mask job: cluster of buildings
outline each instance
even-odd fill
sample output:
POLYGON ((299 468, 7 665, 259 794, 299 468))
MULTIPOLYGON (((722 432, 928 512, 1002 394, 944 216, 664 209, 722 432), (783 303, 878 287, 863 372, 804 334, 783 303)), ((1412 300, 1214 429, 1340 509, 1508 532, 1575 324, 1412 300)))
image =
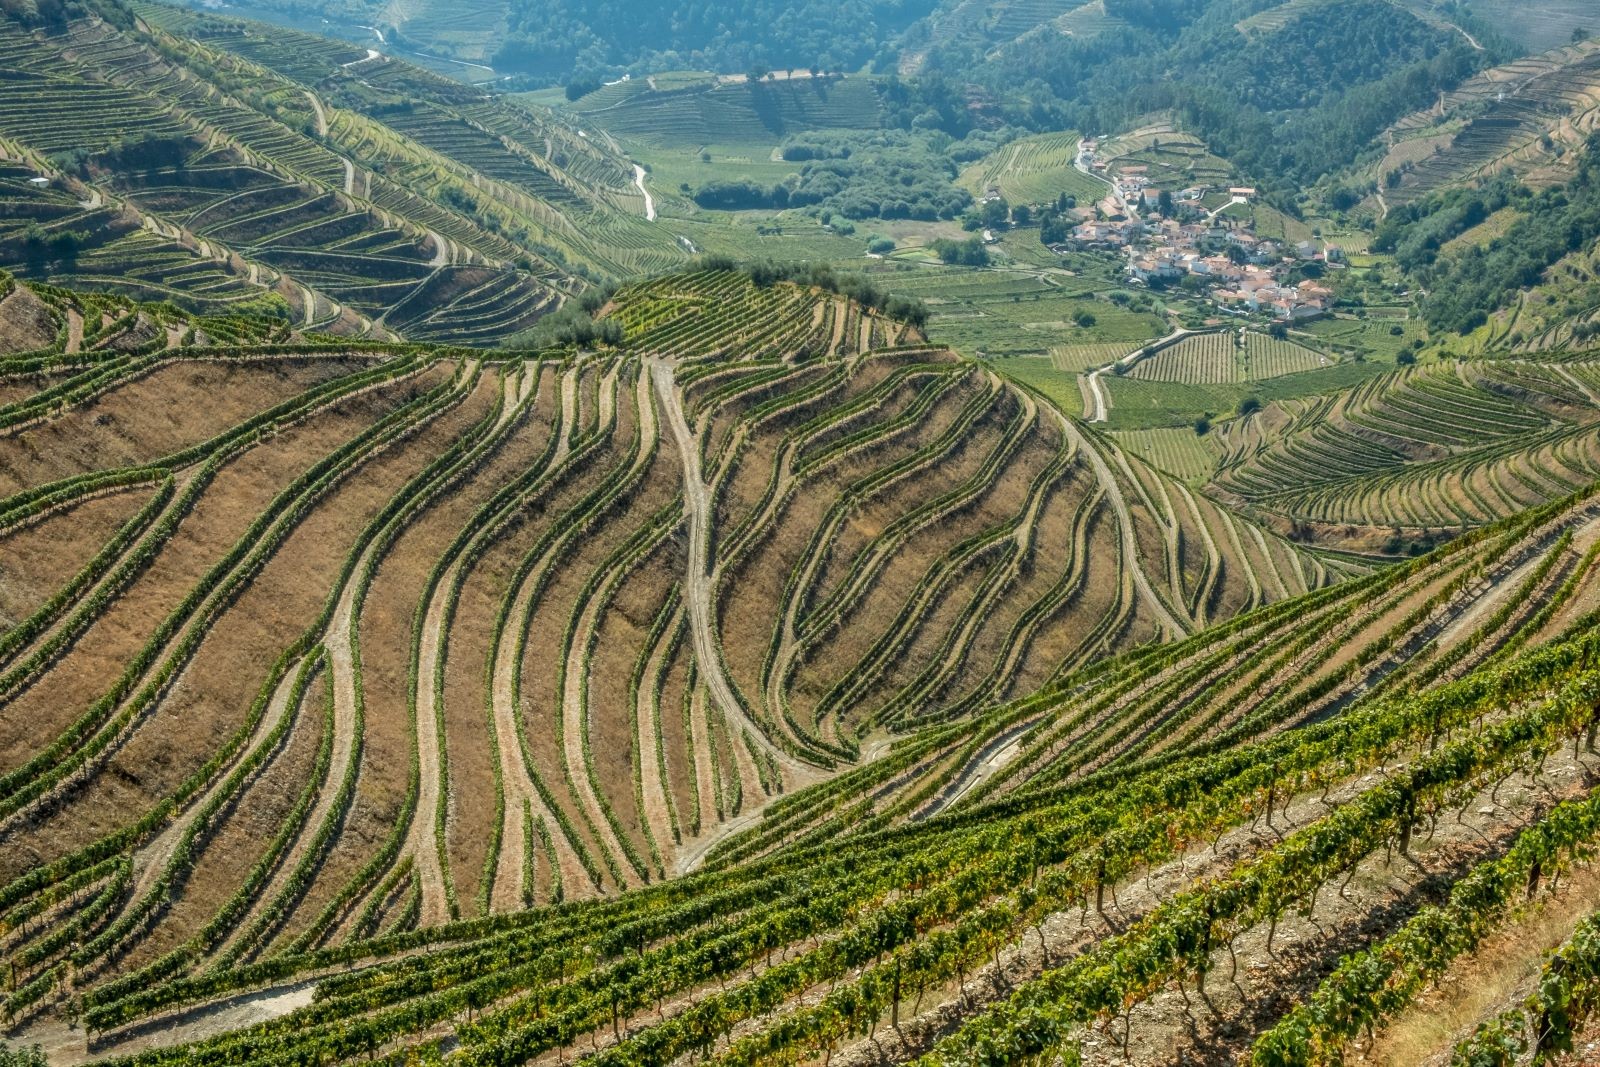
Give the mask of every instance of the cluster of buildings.
MULTIPOLYGON (((1102 211, 1086 210, 1067 241, 1053 247, 1059 252, 1082 250, 1120 251, 1128 256, 1127 275, 1135 283, 1164 287, 1194 277, 1220 310, 1241 314, 1252 311, 1290 322, 1315 317, 1331 310, 1335 293, 1315 281, 1290 282, 1288 277, 1304 264, 1317 263, 1331 270, 1344 266, 1341 250, 1312 240, 1289 245, 1255 236, 1247 220, 1225 217, 1221 209, 1207 213, 1198 204, 1215 190, 1205 186, 1185 189, 1171 197, 1178 210, 1168 217, 1155 210, 1153 190, 1145 166, 1126 166, 1107 178, 1115 190, 1102 211)), ((1228 188, 1225 206, 1253 203, 1257 190, 1247 187, 1228 188)), ((1086 143, 1079 159, 1098 171, 1106 165, 1093 159, 1093 145, 1086 143)))
POLYGON ((1261 239, 1243 229, 1222 229, 1164 220, 1125 246, 1129 254, 1128 275, 1133 282, 1159 286, 1180 282, 1187 276, 1199 279, 1205 291, 1220 309, 1238 313, 1255 312, 1290 321, 1312 318, 1332 310, 1334 290, 1312 280, 1291 283, 1286 280, 1295 267, 1306 262, 1327 262, 1330 253, 1310 241, 1286 248, 1273 241, 1261 239))

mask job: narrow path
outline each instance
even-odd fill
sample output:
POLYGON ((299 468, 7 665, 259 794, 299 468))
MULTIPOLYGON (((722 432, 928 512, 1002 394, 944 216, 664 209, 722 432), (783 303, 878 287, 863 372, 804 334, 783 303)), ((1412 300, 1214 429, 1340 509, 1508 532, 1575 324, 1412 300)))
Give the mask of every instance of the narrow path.
POLYGON ((325 111, 320 99, 309 89, 303 92, 314 111, 316 122, 316 131, 319 137, 326 138, 328 131, 328 125, 325 111))
MULTIPOLYGON (((334 807, 340 790, 332 785, 343 781, 355 771, 357 730, 354 652, 351 637, 355 596, 374 549, 368 547, 341 592, 323 644, 333 685, 333 743, 325 779, 295 841, 285 851, 276 873, 262 888, 257 900, 264 901, 292 891, 286 883, 301 863, 320 828, 336 824, 344 815, 334 807)), ((219 954, 231 950, 239 934, 247 927, 246 915, 218 948, 219 954)), ((292 672, 284 678, 286 685, 293 682, 292 672)), ((263 943, 271 943, 269 934, 263 943)))
POLYGON ((1074 162, 1075 169, 1085 176, 1106 186, 1108 190, 1108 198, 1113 199, 1125 209, 1127 204, 1122 198, 1114 183, 1094 173, 1089 161, 1088 154, 1084 146, 1084 142, 1080 140, 1074 162))
POLYGON ((449 265, 451 259, 450 246, 445 238, 435 230, 429 229, 427 233, 435 245, 436 252, 427 265, 436 269, 449 265))
POLYGON ((656 221, 657 213, 652 196, 646 188, 645 184, 646 170, 637 163, 633 165, 634 183, 645 200, 645 214, 648 221, 656 221))
POLYGON ((637 747, 643 810, 642 815, 658 848, 669 856, 673 850, 675 841, 665 783, 665 769, 660 758, 661 722, 662 712, 660 690, 652 684, 667 670, 666 655, 674 646, 673 639, 683 624, 684 612, 681 603, 663 630, 660 639, 650 652, 643 675, 643 683, 637 697, 636 713, 638 726, 637 747))
POLYGON ((440 641, 449 594, 460 566, 459 558, 442 575, 431 596, 424 617, 417 672, 416 735, 420 780, 418 797, 404 852, 412 857, 414 871, 420 887, 421 903, 418 925, 424 927, 444 923, 449 916, 439 844, 436 837, 436 819, 448 796, 441 790, 441 749, 444 743, 439 727, 436 685, 442 665, 439 654, 440 641))
POLYGON ((951 807, 974 788, 1008 765, 1020 755, 1025 736, 1042 720, 1033 718, 1002 731, 974 755, 955 778, 925 807, 911 816, 912 821, 921 821, 930 818, 951 807))
POLYGON ((1600 397, 1580 379, 1575 376, 1563 365, 1559 363, 1544 364, 1549 366, 1560 376, 1576 388, 1593 404, 1600 408, 1600 397))
MULTIPOLYGON (((420 926, 439 925, 449 919, 442 847, 435 831, 440 821, 447 820, 448 783, 441 783, 441 757, 445 744, 438 697, 444 661, 441 650, 447 643, 447 617, 465 553, 452 560, 434 587, 425 611, 417 661, 416 735, 420 773, 419 793, 404 852, 412 857, 422 899, 418 922, 420 926)), ((520 407, 508 382, 506 399, 492 435, 497 433, 515 417, 520 407)))
MULTIPOLYGON (((190 801, 182 815, 174 819, 155 837, 133 853, 133 889, 128 899, 135 902, 144 898, 167 867, 183 837, 189 832, 198 813, 222 792, 229 774, 219 772, 208 787, 190 801)), ((289 711, 289 702, 300 665, 298 660, 285 674, 275 689, 264 714, 230 765, 235 767, 260 748, 289 711)))
POLYGON ((1206 331, 1195 331, 1180 327, 1161 339, 1144 344, 1132 352, 1090 372, 1085 381, 1091 403, 1086 407, 1084 422, 1107 422, 1108 405, 1099 380, 1102 374, 1108 372, 1116 373, 1117 368, 1129 369, 1148 355, 1152 355, 1193 334, 1206 331))
MULTIPOLYGON (((1212 532, 1206 523, 1193 494, 1187 486, 1180 482, 1175 485, 1186 502, 1200 535, 1206 554, 1206 581, 1195 598, 1194 618, 1197 626, 1204 628, 1208 623, 1206 607, 1222 574, 1223 568, 1222 556, 1212 532)), ((1302 584, 1309 587, 1302 572, 1302 584)))
MULTIPOLYGON (((615 832, 591 781, 585 743, 588 709, 586 696, 589 661, 590 636, 600 623, 600 614, 608 599, 600 593, 615 580, 607 577, 582 610, 567 647, 562 698, 562 754, 566 778, 577 798, 584 806, 599 843, 622 865, 626 863, 627 851, 615 832)), ((651 460, 660 431, 654 406, 650 400, 651 381, 641 373, 635 387, 635 400, 639 425, 639 447, 630 469, 622 478, 631 482, 651 460)))
MULTIPOLYGON (((524 616, 537 581, 532 573, 516 594, 506 618, 512 622, 501 631, 493 659, 491 697, 495 740, 505 795, 505 817, 500 858, 493 893, 496 910, 520 908, 524 834, 521 809, 526 801, 532 816, 543 821, 551 836, 560 868, 561 880, 568 893, 589 884, 587 872, 559 829, 534 783, 524 759, 519 710, 513 698, 516 677, 524 662, 519 654, 520 629, 516 622, 524 616)), ((572 429, 577 421, 579 371, 562 374, 560 430, 548 471, 557 471, 571 454, 572 429)))
POLYGON ((1084 386, 1083 392, 1087 400, 1084 417, 1084 422, 1095 423, 1103 423, 1107 421, 1108 404, 1099 379, 1104 367, 1092 371, 1081 379, 1084 386))
POLYGON ((717 845, 759 822, 765 808, 747 808, 741 814, 718 825, 698 839, 680 855, 674 867, 675 875, 679 877, 692 873, 700 867, 706 857, 717 845))
POLYGON ((695 656, 713 698, 732 724, 748 731, 757 745, 786 769, 796 771, 808 766, 775 745, 760 726, 753 722, 734 693, 722 661, 712 601, 713 587, 709 564, 711 527, 714 509, 709 487, 702 477, 699 444, 688 425, 675 384, 672 364, 656 356, 646 360, 665 414, 681 456, 689 530, 688 556, 683 590, 695 656))
POLYGON ((99 1036, 92 1052, 88 1045, 88 1035, 77 1025, 47 1021, 34 1024, 13 1037, 19 1046, 39 1045, 51 1067, 70 1067, 103 1061, 109 1055, 124 1056, 201 1040, 281 1017, 313 1003, 316 982, 304 981, 203 1003, 163 1019, 160 1028, 134 1030, 132 1036, 107 1039, 99 1036))

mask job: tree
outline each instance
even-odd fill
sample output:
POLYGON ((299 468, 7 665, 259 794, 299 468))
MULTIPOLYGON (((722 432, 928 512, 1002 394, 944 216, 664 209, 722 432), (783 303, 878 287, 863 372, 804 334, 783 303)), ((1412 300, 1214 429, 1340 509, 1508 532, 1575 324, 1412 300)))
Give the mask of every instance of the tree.
POLYGON ((598 90, 602 86, 598 78, 585 78, 571 80, 565 87, 565 96, 568 101, 576 101, 598 90))
POLYGON ((1193 425, 1194 433, 1198 436, 1205 436, 1211 430, 1211 422, 1208 415, 1203 414, 1194 421, 1193 425))
POLYGON ((977 266, 988 266, 990 256, 979 238, 970 238, 964 241, 957 241, 946 238, 940 238, 933 241, 931 247, 944 263, 952 265, 977 266))
POLYGON ((980 210, 980 218, 983 226, 990 228, 1001 227, 1005 225, 1010 215, 1010 206, 1003 197, 996 197, 984 203, 980 210))
POLYGON ((70 273, 76 269, 76 262, 79 251, 87 239, 87 235, 77 231, 60 231, 51 236, 49 243, 50 254, 63 272, 70 273))
POLYGON ((1020 226, 1027 226, 1032 220, 1032 209, 1027 205, 1017 205, 1011 209, 1011 216, 1013 224, 1020 226))
POLYGON ((1158 210, 1163 218, 1170 218, 1173 214, 1175 209, 1174 200, 1170 191, 1164 189, 1159 192, 1158 201, 1158 210))
POLYGON ((1261 402, 1258 397, 1250 396, 1242 399, 1239 403, 1237 409, 1237 413, 1240 417, 1244 417, 1254 413, 1262 408, 1261 402))
POLYGON ((1276 340, 1288 340, 1288 328, 1286 324, 1282 322, 1274 322, 1268 326, 1268 333, 1270 337, 1276 340))

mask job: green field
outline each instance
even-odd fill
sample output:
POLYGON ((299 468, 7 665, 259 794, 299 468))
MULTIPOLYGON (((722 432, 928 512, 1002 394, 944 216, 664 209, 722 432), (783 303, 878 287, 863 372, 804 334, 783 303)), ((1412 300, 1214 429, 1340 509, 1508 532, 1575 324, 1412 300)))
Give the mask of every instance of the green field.
POLYGON ((670 208, 672 198, 682 199, 687 211, 694 207, 683 194, 681 186, 686 184, 692 189, 710 180, 746 180, 765 185, 774 184, 799 171, 802 164, 775 159, 776 140, 747 143, 709 142, 686 145, 666 145, 646 140, 630 140, 625 143, 630 155, 649 167, 652 187, 665 199, 658 209, 670 208))
POLYGON ((1050 360, 1032 356, 1019 356, 994 360, 992 366, 1005 377, 1036 389, 1065 413, 1074 417, 1082 417, 1083 403, 1077 375, 1055 367, 1050 360))
POLYGON ((890 291, 924 300, 931 311, 929 337, 971 355, 1048 357, 1056 348, 1087 343, 1128 343, 1130 347, 1165 334, 1168 328, 1157 316, 1125 309, 1095 295, 1105 287, 1099 280, 1055 274, 1045 275, 1021 271, 981 270, 931 267, 918 270, 876 274, 874 278, 890 291), (1073 316, 1086 312, 1094 317, 1093 326, 1077 326, 1073 316))
POLYGON ((1585 29, 1592 33, 1600 30, 1600 24, 1592 0, 1473 0, 1472 10, 1499 32, 1531 50, 1542 50, 1567 44, 1574 29, 1585 29))
POLYGON ((1052 349, 1050 354, 1053 364, 1060 370, 1076 373, 1107 365, 1129 354, 1133 347, 1124 342, 1089 343, 1065 344, 1052 349))
POLYGON ((1220 450, 1213 435, 1197 435, 1191 426, 1115 432, 1111 435, 1125 451, 1138 456, 1157 468, 1184 481, 1198 485, 1208 480, 1214 469, 1220 450))
POLYGON ((1183 384, 1234 384, 1317 370, 1330 364, 1329 357, 1297 343, 1253 332, 1236 334, 1232 329, 1189 337, 1137 363, 1128 373, 1130 377, 1141 380, 1173 382, 1183 384))
POLYGON ((1175 382, 1142 380, 1127 376, 1102 375, 1101 381, 1111 404, 1107 419, 1111 429, 1126 430, 1188 426, 1201 416, 1223 417, 1232 414, 1248 396, 1266 402, 1345 389, 1382 372, 1382 366, 1366 363, 1346 363, 1319 370, 1285 375, 1263 381, 1242 383, 1186 384, 1175 382))
POLYGON ((575 116, 592 121, 619 138, 667 146, 738 145, 764 142, 772 146, 790 133, 827 129, 871 129, 880 125, 881 109, 874 81, 865 77, 802 77, 752 84, 742 81, 724 81, 704 72, 677 72, 612 84, 564 106, 575 116))
POLYGON ((1011 203, 1041 204, 1054 199, 1064 193, 1086 203, 1104 196, 1107 188, 1104 183, 1079 172, 1074 166, 1080 137, 1073 133, 1055 133, 1020 139, 1004 146, 963 170, 958 181, 976 197, 981 197, 994 190, 1011 203))
POLYGON ((1414 341, 1427 339, 1427 330, 1422 322, 1414 320, 1325 318, 1304 325, 1303 329, 1336 352, 1356 354, 1392 362, 1401 350, 1411 348, 1414 341), (1398 327, 1399 334, 1393 332, 1398 327))
POLYGON ((846 237, 834 234, 820 226, 815 219, 800 215, 786 216, 777 221, 758 215, 747 216, 697 211, 687 217, 664 216, 662 224, 674 233, 689 239, 701 253, 725 254, 743 258, 799 262, 836 263, 858 271, 865 263, 866 239, 861 234, 846 237), (758 225, 770 231, 759 234, 758 225))

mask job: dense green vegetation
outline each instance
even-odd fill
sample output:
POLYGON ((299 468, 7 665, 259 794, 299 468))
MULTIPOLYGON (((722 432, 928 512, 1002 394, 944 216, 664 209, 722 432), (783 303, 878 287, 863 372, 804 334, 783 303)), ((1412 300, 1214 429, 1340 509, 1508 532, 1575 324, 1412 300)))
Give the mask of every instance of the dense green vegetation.
POLYGON ((507 39, 493 57, 496 68, 549 82, 622 69, 641 71, 702 68, 763 74, 772 69, 853 70, 872 58, 886 42, 933 8, 933 0, 879 0, 844 6, 828 0, 767 0, 755 3, 712 2, 683 7, 626 0, 567 0, 527 3, 510 4, 507 39))
POLYGON ((1533 194, 1508 174, 1480 185, 1449 190, 1399 206, 1385 215, 1378 227, 1371 244, 1372 250, 1393 254, 1398 265, 1408 271, 1419 271, 1432 266, 1437 262, 1445 245, 1507 206, 1526 208, 1533 199, 1533 194))
POLYGON ((1455 31, 1431 25, 1382 0, 1310 5, 1271 31, 1241 37, 1236 22, 1271 5, 1243 0, 1199 0, 1179 5, 1130 5, 1115 26, 1093 36, 1080 36, 1045 25, 988 55, 958 39, 932 47, 919 80, 889 93, 898 123, 934 123, 958 133, 972 122, 957 87, 975 77, 991 90, 995 110, 1017 124, 1039 129, 1120 130, 1153 111, 1171 111, 1214 150, 1266 184, 1286 206, 1320 176, 1351 162, 1388 123, 1427 103, 1487 61, 1455 31))
POLYGON ((933 220, 955 218, 973 202, 969 193, 952 185, 957 170, 949 156, 935 149, 927 137, 896 131, 854 134, 812 134, 785 141, 781 150, 784 160, 799 163, 798 173, 766 188, 750 181, 713 181, 702 184, 693 192, 694 201, 702 207, 722 210, 804 208, 857 220, 869 218, 933 220))
POLYGON ((1373 249, 1388 252, 1430 292, 1422 308, 1431 328, 1465 334, 1478 328, 1522 291, 1539 283, 1548 269, 1567 256, 1586 250, 1600 234, 1600 138, 1590 137, 1567 184, 1535 194, 1507 176, 1474 188, 1452 189, 1400 207, 1385 219, 1375 238, 1373 249), (1446 243, 1508 206, 1516 209, 1517 217, 1502 237, 1445 254, 1446 243))

